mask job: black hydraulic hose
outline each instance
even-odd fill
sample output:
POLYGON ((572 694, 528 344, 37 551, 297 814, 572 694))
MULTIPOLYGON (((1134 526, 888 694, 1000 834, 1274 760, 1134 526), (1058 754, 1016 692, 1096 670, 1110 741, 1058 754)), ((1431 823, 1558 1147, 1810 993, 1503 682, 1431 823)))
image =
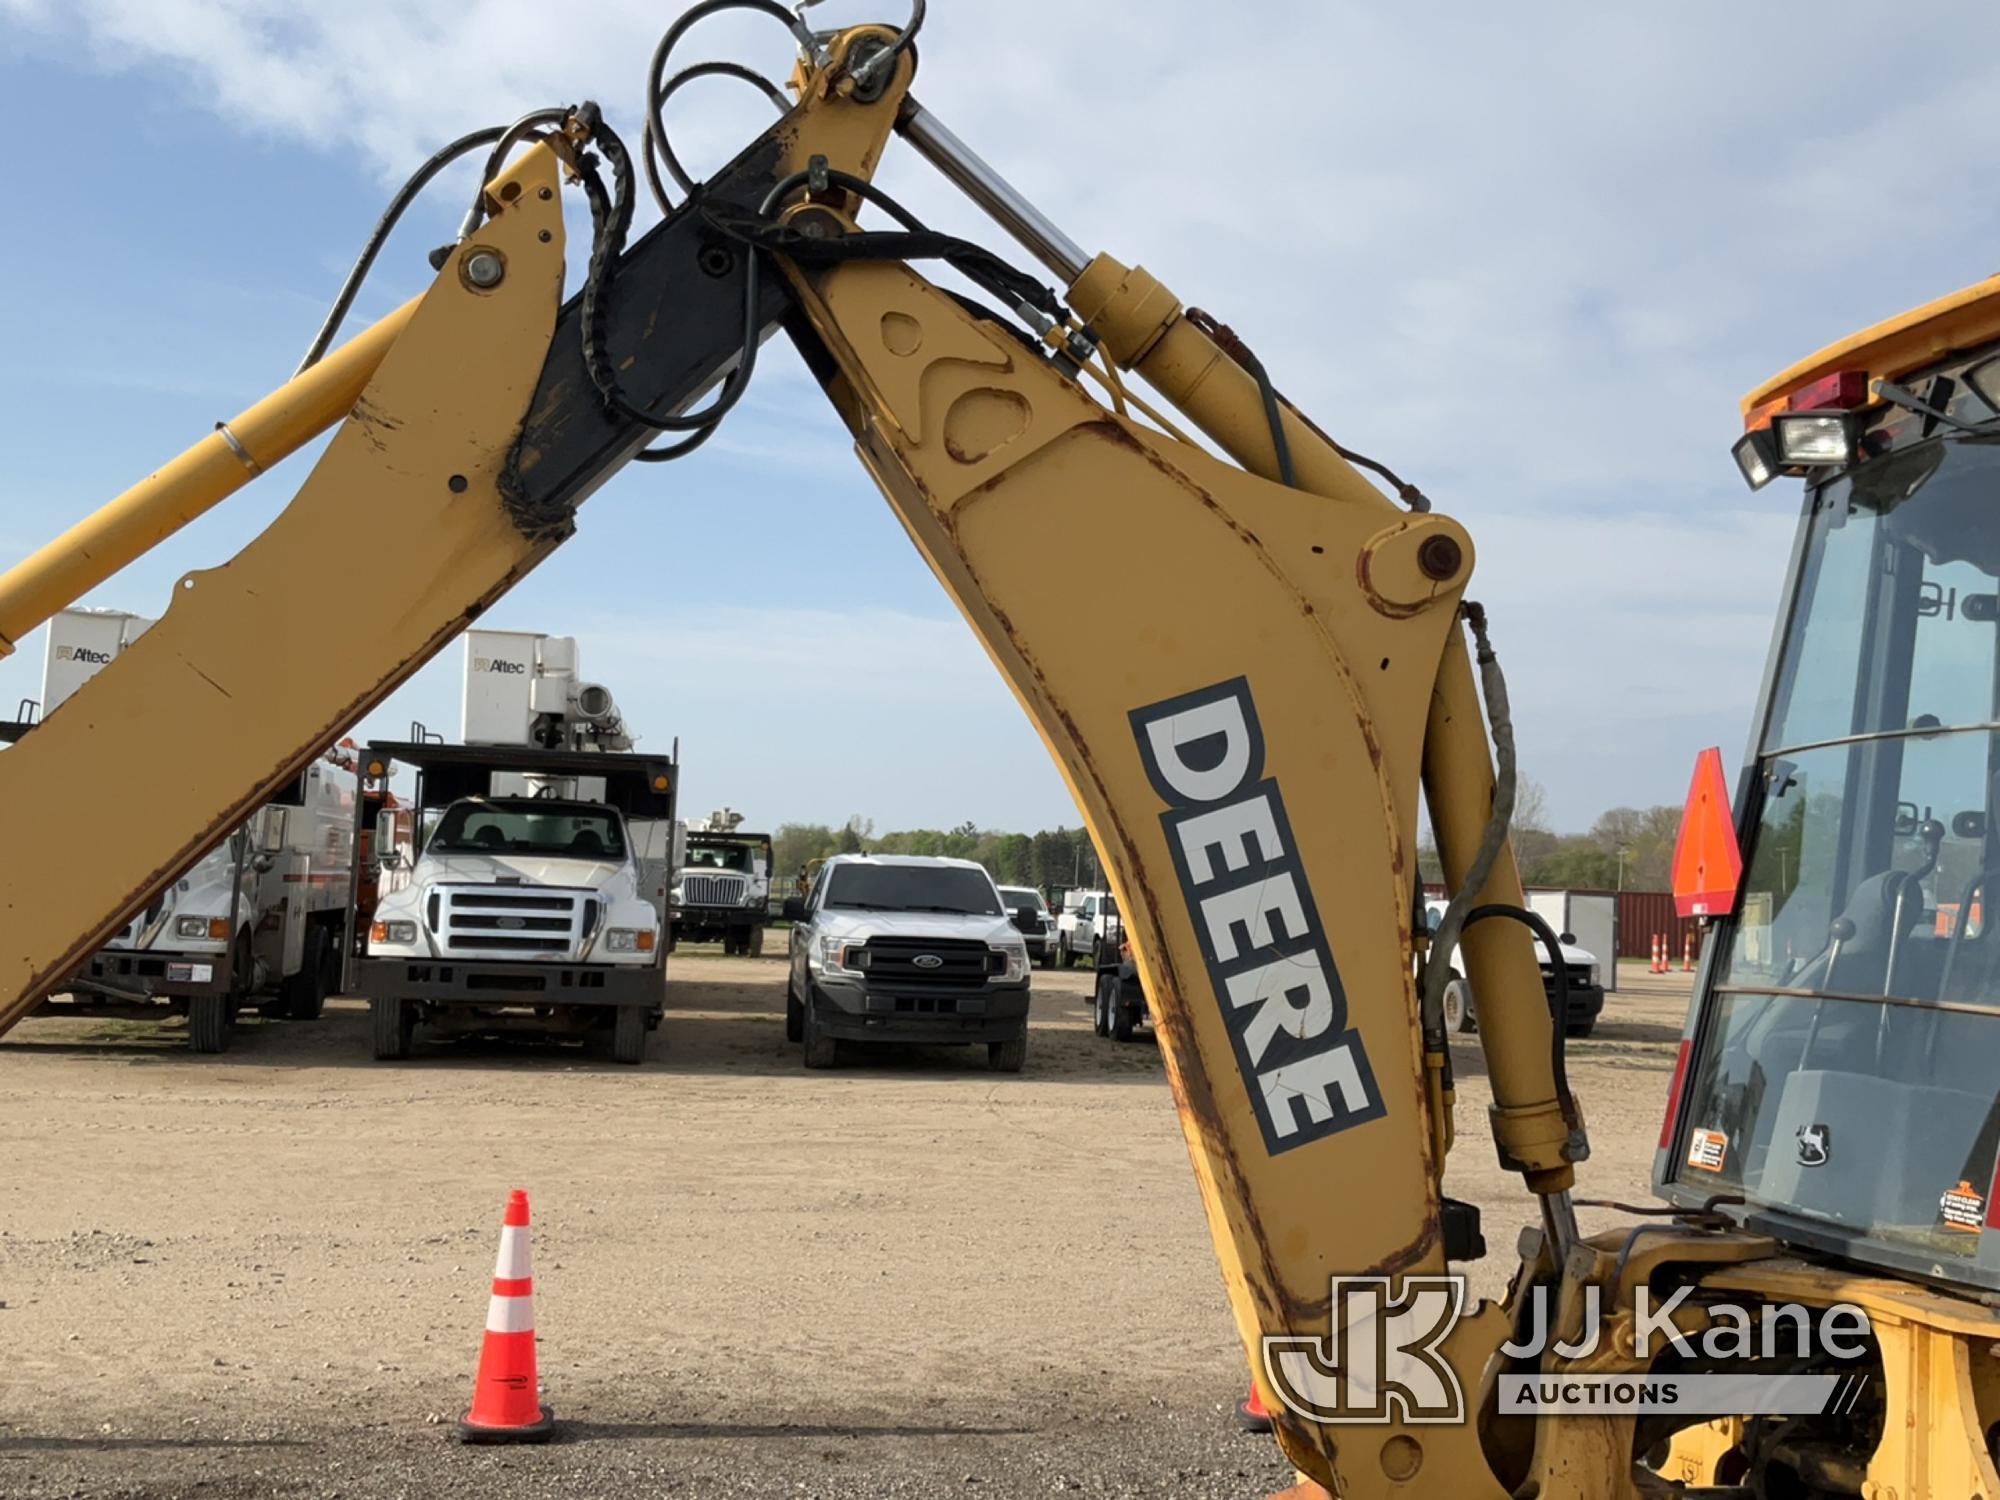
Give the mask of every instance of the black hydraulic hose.
MULTIPOLYGON (((785 26, 804 47, 812 44, 812 33, 803 20, 774 0, 703 0, 682 14, 662 36, 652 56, 646 80, 646 131, 650 141, 665 149, 667 140, 663 116, 663 82, 668 59, 690 28, 712 15, 737 9, 765 15, 785 26)), ((663 213, 671 209, 651 151, 647 149, 645 166, 648 182, 663 213)))
POLYGON ((1565 1120, 1573 1130, 1578 1128, 1580 1119, 1566 1073, 1566 1046, 1568 1015, 1568 987, 1567 970, 1558 936, 1543 917, 1529 909, 1502 904, 1489 904, 1477 907, 1467 914, 1463 925, 1467 927, 1491 917, 1509 918, 1529 927, 1542 946, 1549 960, 1553 986, 1546 992, 1552 1020, 1551 1064, 1559 1105, 1565 1120))
POLYGON ((317 363, 331 345, 383 247, 405 210, 444 168, 477 148, 499 141, 506 133, 504 127, 491 127, 464 135, 434 154, 414 173, 390 202, 353 265, 323 323, 296 370, 295 376, 317 363))
POLYGON ((683 167, 664 134, 656 135, 654 120, 664 120, 663 107, 679 89, 688 83, 702 77, 731 77, 750 83, 760 89, 782 114, 791 109, 791 102, 780 88, 766 76, 745 65, 729 61, 710 61, 689 66, 667 81, 651 104, 642 134, 641 153, 650 188, 662 213, 670 212, 672 207, 660 182, 655 154, 684 192, 692 196, 698 186, 683 167))

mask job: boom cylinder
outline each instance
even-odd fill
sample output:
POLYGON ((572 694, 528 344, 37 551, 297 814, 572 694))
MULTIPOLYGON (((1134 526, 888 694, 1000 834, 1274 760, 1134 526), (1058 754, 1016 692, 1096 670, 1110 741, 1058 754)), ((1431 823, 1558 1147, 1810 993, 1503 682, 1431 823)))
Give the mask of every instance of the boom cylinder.
POLYGON ((351 410, 418 305, 414 298, 341 346, 0 576, 0 657, 8 656, 29 632, 336 423, 351 410))

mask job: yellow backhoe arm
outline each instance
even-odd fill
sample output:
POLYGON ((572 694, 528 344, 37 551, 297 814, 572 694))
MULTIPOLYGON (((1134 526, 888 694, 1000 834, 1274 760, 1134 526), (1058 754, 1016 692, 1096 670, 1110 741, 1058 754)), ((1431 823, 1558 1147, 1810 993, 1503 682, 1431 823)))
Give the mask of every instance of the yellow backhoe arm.
MULTIPOLYGON (((1334 1279, 1439 1275, 1477 1232, 1440 1192, 1451 1095, 1442 1033, 1426 1037, 1413 980, 1417 811, 1424 787, 1451 886, 1464 884, 1491 814, 1493 774, 1459 608, 1474 563, 1471 538, 1446 516, 1407 512, 1362 480, 1316 427, 1280 407, 1292 482, 1287 485, 1253 367, 1144 272, 1074 252, 908 98, 912 54, 862 89, 841 59, 894 33, 859 27, 802 73, 800 106, 623 258, 610 324, 629 398, 658 413, 688 405, 734 358, 746 266, 766 256, 759 323, 787 326, 854 433, 858 453, 1040 731, 1084 811, 1128 919, 1239 1329, 1294 1463, 1349 1495, 1501 1495, 1474 1414, 1508 1315, 1490 1307, 1460 1320, 1434 1368, 1461 1389, 1460 1421, 1425 1424, 1391 1395, 1426 1371, 1348 1363, 1337 1389, 1311 1351, 1329 1334, 1334 1279), (939 289, 899 254, 807 255, 807 241, 855 246, 860 193, 896 124, 1056 267, 1079 319, 1035 343, 939 289), (1140 375, 1243 467, 1094 397, 1078 375, 1093 346, 1140 375), (1300 1405, 1373 1420, 1351 1426, 1303 1419, 1300 1405)), ((0 760, 0 788, 16 837, 0 875, 0 1027, 13 1022, 227 829, 446 643, 571 532, 577 504, 653 436, 600 401, 579 353, 580 308, 562 308, 558 153, 538 144, 489 189, 489 215, 417 303, 204 444, 70 541, 0 578, 0 637, 12 642, 125 560, 334 419, 341 430, 286 512, 226 566, 184 579, 162 621, 0 760), (337 564, 358 537, 390 535, 361 571, 337 564)), ((1546 1273, 1574 1246, 1566 1195, 1583 1142, 1553 1074, 1550 1017, 1530 939, 1509 923, 1467 930, 1501 1155, 1545 1201, 1546 1273)), ((1479 899, 1518 906, 1519 879, 1503 854, 1479 899)), ((1538 1454, 1539 1473, 1574 1473, 1573 1456, 1538 1454)))

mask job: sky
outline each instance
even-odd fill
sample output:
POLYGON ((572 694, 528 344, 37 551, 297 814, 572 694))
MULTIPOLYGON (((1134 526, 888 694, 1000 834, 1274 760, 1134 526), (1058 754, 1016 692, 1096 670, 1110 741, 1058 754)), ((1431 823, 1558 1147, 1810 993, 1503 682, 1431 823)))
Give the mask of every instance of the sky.
MULTIPOLYGON (((1795 483, 1749 493, 1729 458, 1743 391, 1827 342, 1992 272, 2000 228, 1984 140, 2000 59, 1869 7, 1386 6, 1278 0, 1233 9, 1183 0, 932 0, 915 93, 1084 246, 1140 263, 1244 334, 1290 398, 1347 444, 1386 460, 1471 529, 1480 553, 1471 595, 1487 604, 1511 689, 1523 767, 1547 788, 1553 823, 1582 829, 1607 806, 1681 801, 1698 750, 1719 743, 1734 766, 1744 742, 1798 506, 1795 483)), ((645 60, 670 12, 654 4, 391 0, 0 0, 0 94, 39 141, 14 174, 0 266, 0 566, 9 565, 288 377, 389 193, 441 142, 532 107, 590 97, 635 141, 645 60)), ((649 749, 680 740, 688 811, 730 805, 762 825, 868 816, 877 826, 1074 827, 1079 815, 1015 702, 852 457, 851 443, 783 341, 773 342, 746 402, 707 449, 680 464, 631 467, 590 500, 575 537, 484 622, 578 637, 586 676, 610 685, 649 749)), ((308 451, 97 589, 84 603, 156 615, 178 575, 230 557, 282 507, 307 471, 308 451)), ((426 250, 450 238, 470 185, 449 176, 410 214, 358 306, 357 326, 427 285, 426 250)), ((770 117, 751 89, 709 80, 674 101, 674 139, 697 172, 717 168, 770 117)), ((880 180, 926 220, 1024 256, 900 144, 880 180)), ((456 733, 461 663, 452 648, 386 702, 361 731, 398 737, 413 720, 456 733)), ((732 56, 783 76, 791 44, 769 20, 719 17, 691 33, 685 57, 732 56)), ((0 666, 0 711, 40 691, 41 635, 0 666)), ((901 18, 901 0, 828 0, 815 23, 901 18)))

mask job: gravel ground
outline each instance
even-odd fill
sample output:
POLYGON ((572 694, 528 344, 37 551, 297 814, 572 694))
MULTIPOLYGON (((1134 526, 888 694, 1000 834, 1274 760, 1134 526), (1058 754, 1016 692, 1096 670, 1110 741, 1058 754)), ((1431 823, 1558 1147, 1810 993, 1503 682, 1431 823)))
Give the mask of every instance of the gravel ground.
MULTIPOLYGON (((645 1069, 618 1069, 601 1052, 537 1044, 457 1043, 401 1066, 370 1063, 361 1007, 337 1001, 318 1024, 247 1023, 228 1055, 194 1059, 178 1025, 70 1015, 29 1020, 0 1042, 0 1131, 12 1149, 0 1191, 0 1497, 796 1495, 1260 1496, 1290 1480, 1270 1443, 1235 1433, 1228 1416, 1245 1377, 1156 1050, 1090 1036, 1085 975, 1039 975, 1029 1071, 1000 1078, 970 1052, 897 1048, 832 1074, 805 1074, 781 1034, 782 962, 675 956, 669 1015, 645 1069), (542 1383, 563 1424, 559 1441, 541 1449, 463 1449, 450 1436, 473 1377, 500 1206, 513 1185, 532 1193, 542 1383)), ((1572 1072, 1593 1129, 1592 1196, 1642 1198, 1686 987, 1629 973, 1598 1036, 1572 1045, 1572 1072)), ((1485 1206, 1494 1255, 1477 1269, 1477 1290, 1496 1292, 1525 1202, 1482 1147, 1484 1084, 1469 1037, 1458 1048, 1462 1142, 1448 1186, 1485 1206)))

